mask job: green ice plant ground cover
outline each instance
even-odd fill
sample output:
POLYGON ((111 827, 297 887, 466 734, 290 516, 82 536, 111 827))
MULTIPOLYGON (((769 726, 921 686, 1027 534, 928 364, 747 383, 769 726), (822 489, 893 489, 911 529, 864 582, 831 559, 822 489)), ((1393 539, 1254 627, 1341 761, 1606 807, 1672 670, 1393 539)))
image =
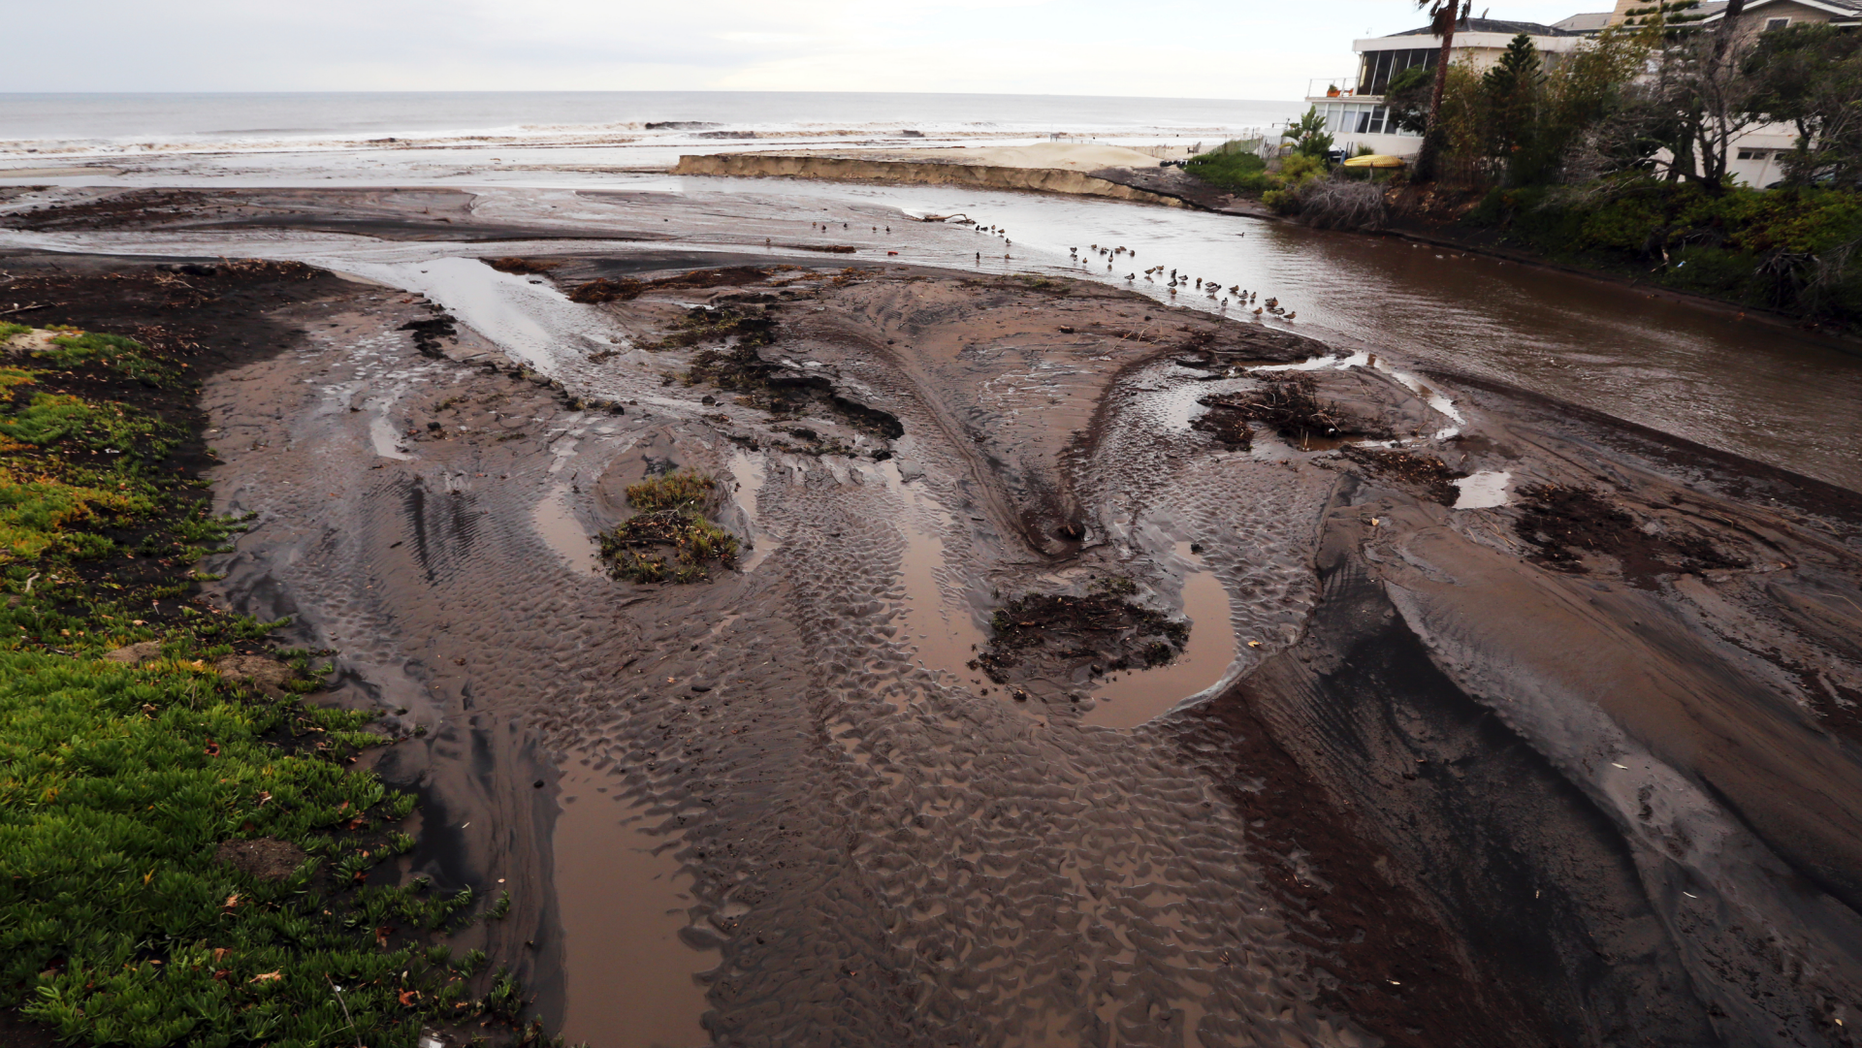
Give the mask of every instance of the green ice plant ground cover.
POLYGON ((68 332, 39 353, 0 367, 0 1009, 16 1009, 71 1043, 159 1048, 167 1045, 413 1046, 424 1028, 463 1026, 510 1041, 540 1036, 515 1024, 524 1003, 518 986, 474 949, 455 961, 443 937, 480 917, 501 917, 508 902, 477 915, 473 892, 367 883, 370 869, 416 843, 393 825, 412 811, 416 800, 345 764, 358 749, 391 741, 369 727, 371 714, 315 706, 307 697, 319 687, 304 653, 270 652, 296 670, 291 684, 258 693, 214 669, 226 654, 263 650, 274 625, 218 612, 193 601, 194 563, 238 531, 241 523, 210 515, 196 472, 171 458, 188 434, 171 409, 194 398, 177 371, 129 340, 68 332), (219 860, 223 842, 288 841, 304 861, 268 880, 219 860), (105 660, 106 652, 152 641, 139 663, 105 660))

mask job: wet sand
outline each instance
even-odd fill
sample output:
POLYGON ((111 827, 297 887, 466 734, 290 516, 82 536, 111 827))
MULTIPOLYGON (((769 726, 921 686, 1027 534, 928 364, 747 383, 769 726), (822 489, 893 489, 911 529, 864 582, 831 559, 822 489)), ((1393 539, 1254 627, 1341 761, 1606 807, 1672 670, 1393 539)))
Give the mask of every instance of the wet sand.
MULTIPOLYGON (((225 566, 224 599, 245 611, 294 614, 306 642, 336 648, 349 695, 431 728, 423 748, 396 747, 383 771, 423 787, 428 840, 409 865, 514 894, 513 918, 488 932, 487 948, 530 980, 545 1023, 596 1045, 827 1043, 920 1045, 1845 1044, 1862 996, 1861 809, 1862 499, 1854 493, 1419 360, 1385 370, 1308 337, 1177 308, 1101 284, 783 254, 724 258, 634 250, 555 255, 543 273, 517 277, 466 259, 373 268, 428 294, 349 282, 246 321, 287 333, 208 384, 222 506, 261 516, 225 566), (587 538, 624 515, 623 486, 670 465, 728 477, 732 497, 717 518, 750 546, 738 571, 697 587, 637 587, 590 571, 587 538), (1253 448, 1230 447, 1193 426, 1208 395, 1257 396, 1275 364, 1304 363, 1322 399, 1440 470, 1511 475, 1500 496, 1462 510, 1412 461, 1361 459, 1256 426, 1253 448), (1021 595, 1081 597, 1117 578, 1119 601, 1189 627, 1181 652, 1158 668, 1103 672, 1119 652, 1083 626, 993 679, 969 664, 990 642, 996 612, 1021 595), (772 320, 764 379, 810 392, 773 413, 759 391, 682 380, 707 345, 651 350, 702 305, 772 320), (567 294, 595 279, 647 281, 637 297, 583 306, 567 294), (407 328, 446 301, 461 322, 422 351, 407 328)), ((13 254, 3 268, 56 291, 51 257, 13 254)))

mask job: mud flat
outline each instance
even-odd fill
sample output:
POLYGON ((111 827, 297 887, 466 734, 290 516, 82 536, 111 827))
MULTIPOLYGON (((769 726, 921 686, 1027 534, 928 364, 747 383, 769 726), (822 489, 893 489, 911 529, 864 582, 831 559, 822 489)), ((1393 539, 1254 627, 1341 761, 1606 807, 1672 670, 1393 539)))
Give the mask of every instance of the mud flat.
MULTIPOLYGON (((1862 496, 1511 388, 1069 279, 636 247, 519 258, 463 246, 418 261, 357 263, 309 299, 250 309, 252 355, 208 384, 222 506, 260 516, 223 568, 229 606, 296 618, 305 642, 335 649, 353 694, 429 730, 383 769, 424 788, 432 846, 409 865, 514 896, 513 914, 486 946, 529 978, 544 1022, 604 1048, 673 1043, 975 1045, 1846 1045, 1862 1004, 1862 645, 1862 496), (737 558, 693 585, 639 585, 590 567, 591 542, 635 513, 628 487, 681 470, 717 480, 703 514, 738 539, 737 558)), ((21 302, 69 302, 59 257, 6 256, 21 302)), ((102 302, 63 307, 88 326, 132 322, 102 302)), ((461 245, 498 230, 460 209, 461 245)), ((432 218, 399 232, 385 213, 377 237, 426 238, 432 218)))

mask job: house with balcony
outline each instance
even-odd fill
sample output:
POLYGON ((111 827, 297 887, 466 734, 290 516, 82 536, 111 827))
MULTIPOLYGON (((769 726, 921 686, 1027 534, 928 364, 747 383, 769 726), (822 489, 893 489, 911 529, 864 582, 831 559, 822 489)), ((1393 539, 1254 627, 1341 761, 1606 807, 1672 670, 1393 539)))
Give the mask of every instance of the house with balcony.
MULTIPOLYGON (((1365 146, 1379 153, 1403 157, 1413 156, 1421 149, 1421 136, 1397 130, 1383 98, 1393 78, 1411 67, 1434 68, 1441 57, 1441 40, 1427 27, 1402 33, 1353 41, 1359 61, 1356 75, 1310 83, 1307 100, 1323 115, 1337 147, 1352 153, 1365 146)), ((1526 33, 1549 62, 1555 62, 1580 46, 1595 33, 1526 22, 1473 18, 1463 20, 1455 35, 1450 61, 1471 61, 1478 70, 1494 66, 1516 35, 1526 33)))

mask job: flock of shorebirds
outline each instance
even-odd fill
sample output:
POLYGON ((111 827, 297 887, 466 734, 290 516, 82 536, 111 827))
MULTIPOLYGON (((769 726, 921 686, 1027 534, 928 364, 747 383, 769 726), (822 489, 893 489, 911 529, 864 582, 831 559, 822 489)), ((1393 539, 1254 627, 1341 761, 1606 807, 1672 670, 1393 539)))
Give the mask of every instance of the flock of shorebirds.
MULTIPOLYGON (((1141 278, 1150 284, 1164 278, 1169 296, 1174 299, 1181 289, 1193 289, 1213 301, 1225 312, 1233 305, 1243 310, 1253 304, 1253 316, 1271 315, 1285 321, 1294 321, 1298 313, 1282 309, 1274 296, 1260 302, 1258 293, 1242 289, 1238 284, 1224 288, 1217 282, 1181 273, 1176 269, 1158 265, 1139 272, 1129 272, 1124 279, 1129 285, 1141 278)), ((1093 244, 1088 248, 1092 254, 1106 261, 1107 273, 1115 272, 1118 260, 1137 257, 1135 250, 1120 246, 1104 246, 1093 244)), ((978 234, 988 233, 1002 238, 1006 252, 1013 242, 1002 227, 975 223, 963 216, 952 216, 972 225, 978 234)), ((1083 267, 1090 264, 1077 247, 1070 248, 1071 260, 1083 267)), ((811 222, 811 229, 829 230, 828 222, 811 222)), ((982 256, 979 251, 976 255, 979 264, 982 256)), ((1012 256, 1005 252, 1004 260, 1012 256)), ((889 224, 884 231, 891 233, 889 224)))
MULTIPOLYGON (((1225 312, 1231 307, 1243 309, 1253 305, 1252 314, 1257 317, 1269 315, 1285 321, 1295 321, 1297 312, 1282 309, 1276 297, 1270 297, 1262 303, 1258 293, 1242 289, 1238 284, 1224 288, 1218 282, 1180 272, 1176 269, 1159 265, 1139 272, 1129 272, 1124 279, 1129 284, 1135 284, 1140 279, 1153 284, 1162 279, 1170 297, 1174 299, 1180 290, 1200 292, 1225 312)), ((1113 273, 1121 259, 1136 259, 1135 250, 1122 246, 1103 246, 1095 244, 1089 246, 1091 254, 1105 261, 1107 273, 1113 273)), ((1005 248, 1013 244, 1002 227, 976 224, 975 232, 996 235, 1004 240, 1005 248)), ((1091 264, 1076 246, 1070 249, 1071 261, 1084 267, 1091 264)))
MULTIPOLYGON (((1261 303, 1258 293, 1242 289, 1238 284, 1223 288, 1219 282, 1197 277, 1158 265, 1139 272, 1128 273, 1125 278, 1128 285, 1141 279, 1154 284, 1162 278, 1171 298, 1177 297, 1180 289, 1193 289, 1216 303, 1225 311, 1232 305, 1243 308, 1259 303, 1253 310, 1254 316, 1271 315, 1288 322, 1296 319, 1296 312, 1283 310, 1274 296, 1261 303)), ((1116 263, 1122 258, 1135 258, 1136 251, 1122 246, 1110 247, 1093 244, 1088 250, 1107 262, 1107 272, 1114 272, 1116 263)), ((1087 264, 1078 248, 1070 248, 1073 260, 1083 265, 1087 264)))

